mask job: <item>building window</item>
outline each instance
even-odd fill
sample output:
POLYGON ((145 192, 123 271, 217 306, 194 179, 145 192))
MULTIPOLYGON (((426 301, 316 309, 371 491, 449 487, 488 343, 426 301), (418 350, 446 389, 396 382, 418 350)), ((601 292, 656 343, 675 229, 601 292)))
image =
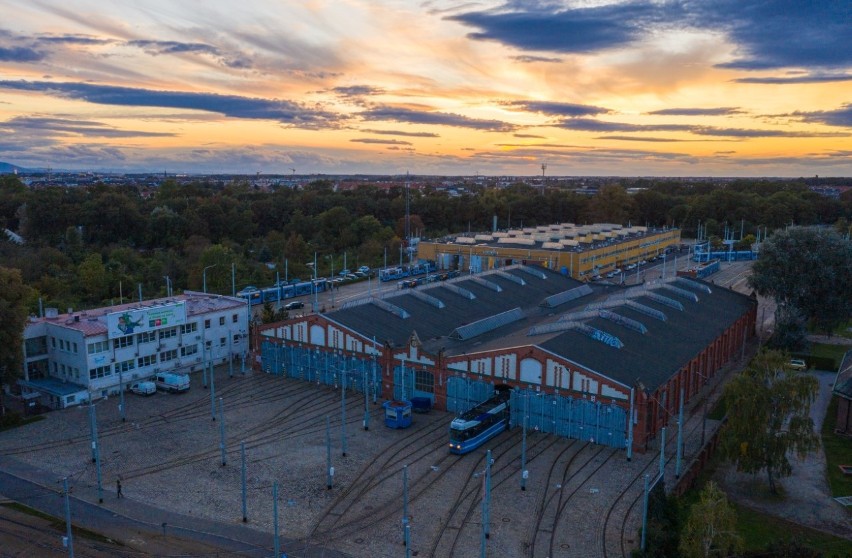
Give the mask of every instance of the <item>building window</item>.
POLYGON ((130 335, 126 336, 120 337, 113 340, 113 345, 115 349, 123 348, 128 347, 133 345, 134 339, 134 335, 130 335))
POLYGON ((211 321, 208 319, 206 319, 204 323, 205 323, 205 329, 210 329, 211 325, 211 321))
POLYGON ((51 337, 51 342, 52 348, 56 348, 56 339, 55 337, 51 337))
POLYGON ((177 358, 177 349, 171 349, 173 350, 164 351, 160 353, 160 362, 166 362, 177 358))
POLYGON ((225 324, 225 316, 220 316, 219 321, 220 326, 224 326, 225 324))
POLYGON ((109 350, 109 341, 102 341, 93 343, 87 345, 87 350, 88 354, 95 354, 107 351, 109 350))
POLYGON ((148 356, 141 357, 137 359, 137 363, 139 368, 143 368, 144 367, 154 365, 156 362, 156 355, 146 355, 148 356))
POLYGON ((111 375, 112 371, 111 369, 111 365, 107 365, 105 366, 98 367, 89 370, 89 375, 90 379, 94 379, 101 378, 111 375))
POLYGON ((237 315, 236 313, 232 315, 232 321, 233 323, 237 323, 238 321, 238 313, 237 315))
POLYGON ((190 322, 192 323, 185 324, 180 326, 180 333, 182 334, 186 334, 194 332, 198 331, 197 330, 197 322, 190 322))
POLYGON ((75 341, 73 344, 73 353, 76 354, 78 353, 78 345, 75 341))
POLYGON ((131 360, 124 361, 116 364, 117 371, 122 372, 127 372, 131 370, 135 369, 135 362, 132 358, 131 360))
POLYGON ((163 329, 159 331, 159 339, 162 340, 178 336, 177 335, 177 327, 171 327, 173 328, 163 329))
POLYGON ((181 348, 180 352, 182 357, 190 356, 198 353, 198 344, 192 344, 194 345, 185 346, 181 348))
POLYGON ((137 339, 138 344, 146 343, 155 341, 157 337, 157 331, 148 331, 138 334, 137 339))
POLYGON ((430 393, 434 393, 434 376, 432 373, 425 370, 415 370, 415 390, 430 393))
POLYGON ((225 346, 227 342, 227 338, 225 337, 221 337, 220 340, 220 346, 225 346))

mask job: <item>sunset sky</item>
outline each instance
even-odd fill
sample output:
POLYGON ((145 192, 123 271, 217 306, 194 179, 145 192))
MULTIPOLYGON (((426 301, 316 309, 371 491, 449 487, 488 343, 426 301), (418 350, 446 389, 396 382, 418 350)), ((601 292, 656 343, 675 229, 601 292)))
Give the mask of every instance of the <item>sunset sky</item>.
POLYGON ((516 1, 382 0, 160 0, 110 1, 0 0, 0 160, 27 168, 204 173, 327 173, 540 175, 544 163, 547 175, 785 176, 852 176, 852 3, 847 0, 516 1))

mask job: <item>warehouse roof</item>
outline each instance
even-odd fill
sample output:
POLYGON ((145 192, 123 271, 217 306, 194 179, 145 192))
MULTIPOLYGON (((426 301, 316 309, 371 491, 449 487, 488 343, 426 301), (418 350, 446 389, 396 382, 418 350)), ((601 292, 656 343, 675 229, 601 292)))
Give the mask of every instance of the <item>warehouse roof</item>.
POLYGON ((497 272, 484 272, 476 276, 491 284, 465 276, 446 284, 438 283, 421 288, 432 300, 404 291, 383 299, 404 312, 395 314, 366 300, 327 314, 328 318, 379 342, 402 347, 416 331, 424 350, 434 354, 442 351, 449 356, 521 346, 536 346, 629 386, 640 380, 646 388, 654 389, 683 367, 751 308, 755 300, 744 295, 697 280, 679 279, 627 288, 603 284, 584 284, 563 275, 538 267, 512 266, 497 272), (569 295, 549 299, 563 302, 554 308, 546 305, 547 298, 578 288, 576 299, 569 295), (510 281, 505 272, 517 279, 510 281), (522 278, 524 285, 514 282, 522 278))

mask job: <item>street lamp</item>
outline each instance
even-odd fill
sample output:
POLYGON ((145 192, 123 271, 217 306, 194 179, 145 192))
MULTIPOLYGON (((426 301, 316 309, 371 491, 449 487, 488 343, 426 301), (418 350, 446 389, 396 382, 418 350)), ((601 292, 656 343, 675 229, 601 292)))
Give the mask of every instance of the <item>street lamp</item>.
POLYGON ((217 266, 219 264, 212 264, 214 265, 206 266, 203 270, 203 292, 207 294, 206 279, 206 272, 207 270, 217 266))
POLYGON ((169 276, 163 276, 166 281, 167 292, 166 295, 167 297, 171 297, 171 282, 169 276))

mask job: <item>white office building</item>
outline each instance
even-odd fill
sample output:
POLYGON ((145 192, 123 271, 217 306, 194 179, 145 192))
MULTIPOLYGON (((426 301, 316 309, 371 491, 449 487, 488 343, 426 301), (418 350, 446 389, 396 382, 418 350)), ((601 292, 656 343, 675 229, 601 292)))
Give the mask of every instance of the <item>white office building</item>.
POLYGON ((31 318, 24 331, 24 379, 19 381, 25 399, 38 401, 44 406, 59 409, 115 394, 133 382, 150 378, 159 372, 189 373, 224 364, 241 369, 247 365, 249 308, 245 299, 187 291, 181 295, 63 314, 49 307, 42 318, 31 318))

